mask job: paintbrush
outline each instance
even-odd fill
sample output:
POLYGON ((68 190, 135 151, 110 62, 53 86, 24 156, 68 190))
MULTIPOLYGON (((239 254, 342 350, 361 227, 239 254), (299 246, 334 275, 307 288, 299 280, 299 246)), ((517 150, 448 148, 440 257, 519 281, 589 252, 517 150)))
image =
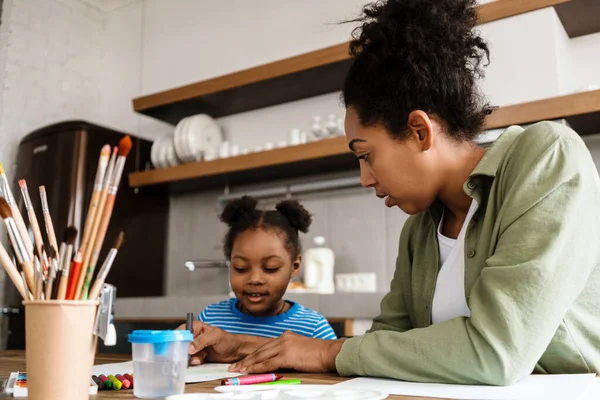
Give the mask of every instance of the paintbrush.
POLYGON ((69 226, 65 232, 65 239, 63 255, 60 259, 60 265, 59 267, 61 271, 60 281, 58 287, 57 293, 55 297, 60 300, 65 300, 67 293, 67 289, 69 282, 69 278, 71 267, 71 256, 73 249, 74 243, 76 239, 78 231, 75 227, 69 226))
MULTIPOLYGON (((63 262, 63 258, 66 251, 66 243, 63 242, 59 251, 57 263, 56 283, 53 287, 51 295, 51 298, 58 299, 59 290, 62 280, 63 262)), ((66 282, 68 280, 68 276, 65 279, 66 282)))
POLYGON ((90 201, 83 232, 82 245, 80 251, 84 252, 86 247, 89 243, 91 233, 96 214, 98 213, 100 196, 103 188, 104 179, 111 153, 111 146, 107 144, 102 147, 97 167, 92 194, 90 201))
POLYGON ((121 231, 118 236, 113 246, 110 250, 104 262, 99 271, 95 281, 89 293, 88 299, 92 301, 97 300, 103 285, 110 270, 117 254, 124 241, 124 232, 121 231))
POLYGON ((70 225, 64 231, 58 258, 59 258, 59 270, 62 270, 64 263, 65 258, 70 261, 73 253, 74 244, 77 238, 78 230, 74 226, 70 225))
POLYGON ((42 237, 41 231, 38 222, 28 190, 26 182, 23 178, 18 182, 20 187, 26 210, 28 214, 29 220, 34 236, 36 246, 38 254, 42 258, 44 269, 44 276, 48 275, 47 274, 48 262, 47 257, 43 250, 44 243, 42 237))
POLYGON ((29 296, 27 288, 23 284, 22 278, 13 262, 11 258, 4 247, 0 241, 0 261, 11 280, 23 298, 25 300, 29 300, 29 296))
POLYGON ((53 285, 54 281, 56 278, 58 270, 58 256, 54 248, 51 248, 50 253, 50 267, 49 271, 46 285, 45 290, 45 298, 48 300, 52 299, 53 285))
POLYGON ((31 260, 33 257, 33 244, 29 236, 28 230, 26 226, 12 192, 6 175, 2 163, 0 163, 0 184, 3 190, 4 196, 11 209, 12 213, 12 217, 15 222, 23 242, 26 247, 28 254, 31 260))
MULTIPOLYGON (((102 216, 108 194, 108 190, 111 182, 111 178, 113 174, 119 149, 118 147, 114 147, 113 154, 108 164, 104 178, 103 187, 99 197, 97 211, 90 226, 90 233, 87 241, 80 247, 80 251, 82 254, 82 263, 85 267, 90 261, 102 216)), ((85 270, 81 271, 76 271, 73 268, 72 273, 76 280, 75 295, 77 299, 83 285, 86 276, 85 270)), ((68 281, 72 281, 70 277, 68 281)))
POLYGON ((8 231, 9 238, 18 261, 21 265, 27 279, 27 286, 35 293, 36 284, 32 262, 32 258, 31 258, 23 240, 20 235, 15 221, 13 217, 12 211, 10 206, 5 198, 0 197, 0 217, 3 219, 8 231))
POLYGON ((68 227, 63 234, 63 240, 62 240, 58 254, 57 271, 57 281, 58 281, 56 285, 54 285, 51 297, 57 299, 58 297, 58 293, 60 281, 62 274, 62 267, 64 260, 67 245, 66 241, 67 231, 68 227))
POLYGON ((119 156, 117 159, 113 175, 111 179, 105 206, 102 214, 102 218, 96 236, 92 256, 89 264, 83 263, 82 275, 85 275, 81 290, 76 292, 77 296, 76 299, 85 300, 95 271, 95 269, 112 214, 119 186, 127 157, 133 145, 130 137, 126 136, 119 142, 119 156))
POLYGON ((42 243, 42 257, 41 255, 42 265, 43 269, 42 269, 44 280, 45 278, 46 280, 50 265, 50 261, 48 257, 48 253, 49 254, 46 250, 46 245, 42 243))
POLYGON ((42 300, 42 294, 44 291, 44 279, 41 272, 42 268, 40 264, 40 260, 37 256, 33 256, 33 271, 34 271, 33 275, 35 278, 35 291, 33 292, 33 296, 34 300, 42 300))
POLYGON ((46 231, 47 235, 51 248, 53 247, 55 250, 59 248, 58 245, 52 220, 49 209, 49 206, 47 198, 47 194, 44 185, 39 187, 42 210, 44 218, 46 231))
POLYGON ((33 296, 31 293, 29 287, 28 289, 27 280, 24 271, 21 271, 20 273, 22 280, 23 285, 25 288, 25 289, 27 296, 26 300, 33 300, 33 296))

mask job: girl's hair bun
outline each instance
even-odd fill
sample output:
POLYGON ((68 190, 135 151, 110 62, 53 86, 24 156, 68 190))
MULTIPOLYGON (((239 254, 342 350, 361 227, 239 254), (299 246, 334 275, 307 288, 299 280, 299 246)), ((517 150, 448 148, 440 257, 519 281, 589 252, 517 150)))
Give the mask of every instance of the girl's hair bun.
POLYGON ((243 196, 243 197, 231 200, 227 203, 223 211, 220 216, 220 220, 230 226, 241 220, 253 221, 259 217, 260 212, 256 209, 257 203, 256 199, 248 196, 243 196))
POLYGON ((312 217, 310 213, 296 200, 286 200, 279 202, 276 206, 276 210, 280 212, 289 222, 292 227, 301 232, 306 233, 312 221, 312 217))

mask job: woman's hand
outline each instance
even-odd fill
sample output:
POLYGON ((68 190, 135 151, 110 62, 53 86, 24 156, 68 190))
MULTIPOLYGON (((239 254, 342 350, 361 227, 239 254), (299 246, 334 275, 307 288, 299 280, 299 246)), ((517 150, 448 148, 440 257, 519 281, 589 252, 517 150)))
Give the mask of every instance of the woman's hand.
MULTIPOLYGON (((236 336, 221 329, 204 323, 195 319, 192 331, 195 340, 189 345, 189 354, 192 355, 191 360, 191 365, 199 365, 206 361, 226 363, 237 361, 243 356, 238 353, 241 343, 236 336)), ((185 324, 181 324, 176 330, 186 330, 185 324)))
POLYGON ((286 332, 278 338, 270 341, 242 360, 230 366, 229 370, 233 372, 240 372, 244 374, 271 372, 281 369, 292 369, 302 372, 336 372, 335 360, 342 347, 343 340, 329 340, 315 339, 303 336, 290 332, 286 332))

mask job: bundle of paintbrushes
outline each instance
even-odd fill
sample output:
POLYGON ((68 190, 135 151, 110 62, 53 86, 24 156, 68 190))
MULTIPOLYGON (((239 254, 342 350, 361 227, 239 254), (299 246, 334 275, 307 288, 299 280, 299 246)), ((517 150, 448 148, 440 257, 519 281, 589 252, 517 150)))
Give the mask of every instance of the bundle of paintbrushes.
POLYGON ((0 164, 0 216, 7 228, 9 239, 17 264, 0 242, 0 262, 23 298, 27 300, 97 300, 103 285, 118 252, 124 240, 124 232, 119 233, 103 264, 92 282, 111 218, 126 159, 132 147, 132 142, 129 136, 125 136, 111 153, 111 146, 105 145, 101 151, 97 168, 93 191, 89 205, 80 248, 76 252, 74 247, 78 237, 78 229, 70 225, 65 231, 60 246, 57 240, 48 202, 48 195, 44 186, 39 186, 39 192, 47 242, 43 237, 26 181, 20 180, 19 185, 30 228, 33 233, 33 241, 29 235, 26 223, 22 216, 1 163, 0 164))

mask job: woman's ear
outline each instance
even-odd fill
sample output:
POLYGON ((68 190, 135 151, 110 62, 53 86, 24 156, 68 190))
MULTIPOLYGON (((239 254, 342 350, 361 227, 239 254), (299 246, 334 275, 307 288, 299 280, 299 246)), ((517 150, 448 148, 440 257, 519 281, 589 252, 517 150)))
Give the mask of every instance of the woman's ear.
POLYGON ((295 277, 299 273, 301 264, 302 256, 301 254, 293 261, 292 266, 292 277, 295 277))
POLYGON ((408 126, 410 133, 410 135, 418 145, 418 148, 422 151, 428 151, 432 146, 434 138, 434 131, 432 122, 428 114, 420 110, 413 110, 408 117, 408 126))

